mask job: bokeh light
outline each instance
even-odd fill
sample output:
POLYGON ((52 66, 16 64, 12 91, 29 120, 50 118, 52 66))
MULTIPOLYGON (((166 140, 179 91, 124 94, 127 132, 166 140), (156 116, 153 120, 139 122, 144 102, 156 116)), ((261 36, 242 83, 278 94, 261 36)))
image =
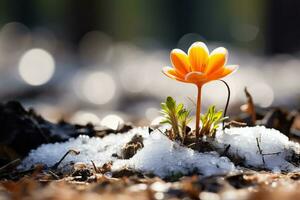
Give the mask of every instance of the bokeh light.
POLYGON ((100 120, 96 114, 90 112, 84 111, 77 111, 72 117, 70 120, 72 123, 83 125, 87 125, 86 124, 90 123, 94 125, 98 125, 100 124, 100 120))
POLYGON ((92 72, 86 76, 82 83, 82 91, 85 98, 91 103, 100 105, 108 103, 115 96, 116 90, 116 86, 115 82, 112 77, 108 74, 103 72, 92 72))
POLYGON ((254 101, 255 104, 260 106, 263 107, 268 107, 272 105, 274 98, 274 93, 272 88, 267 84, 263 82, 259 82, 261 83, 256 83, 249 86, 248 89, 251 94, 252 94, 254 101))
POLYGON ((157 116, 159 117, 156 117, 151 121, 150 126, 155 126, 160 125, 160 124, 164 119, 165 118, 161 116, 157 116))
POLYGON ((50 80, 54 73, 55 69, 55 64, 54 59, 50 53, 45 50, 41 49, 31 49, 24 54, 20 60, 19 65, 19 73, 23 80, 28 84, 34 86, 42 85, 46 83, 50 80))
POLYGON ((124 120, 119 116, 115 114, 110 114, 106 116, 102 119, 100 124, 103 126, 116 130, 117 130, 117 129, 120 125, 124 123, 124 120))

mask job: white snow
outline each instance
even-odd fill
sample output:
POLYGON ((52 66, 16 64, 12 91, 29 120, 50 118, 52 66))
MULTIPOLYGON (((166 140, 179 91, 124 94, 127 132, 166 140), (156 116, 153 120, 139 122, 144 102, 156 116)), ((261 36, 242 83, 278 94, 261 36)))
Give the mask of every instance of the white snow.
POLYGON ((125 134, 111 134, 103 138, 83 136, 83 135, 75 139, 73 138, 64 143, 44 144, 39 147, 35 150, 31 151, 28 156, 22 163, 21 167, 26 169, 30 168, 33 164, 40 163, 45 164, 50 167, 60 160, 60 159, 68 150, 73 149, 77 151, 81 151, 79 155, 70 155, 65 158, 61 165, 62 166, 69 164, 71 162, 82 162, 86 163, 91 164, 91 159, 97 166, 101 166, 107 162, 116 160, 117 159, 111 155, 115 153, 119 153, 124 145, 131 140, 131 139, 135 134, 139 134, 143 136, 149 135, 148 134, 147 128, 137 128, 132 130, 125 134))
MULTIPOLYGON (((70 148, 81 152, 79 155, 69 155, 60 165, 61 168, 69 166, 70 162, 82 162, 87 164, 91 164, 91 159, 97 166, 101 166, 109 161, 113 161, 112 170, 119 170, 124 167, 128 167, 146 173, 152 173, 159 176, 164 177, 179 173, 187 174, 196 170, 200 173, 206 175, 221 174, 236 171, 235 165, 226 157, 220 157, 217 152, 200 153, 171 141, 164 135, 160 131, 156 130, 149 134, 147 126, 144 128, 135 128, 126 133, 118 134, 111 134, 103 138, 81 136, 63 143, 48 144, 42 145, 37 149, 31 151, 27 158, 26 157, 19 168, 27 169, 37 163, 43 163, 49 166, 53 166, 70 148), (111 155, 117 153, 119 156, 122 149, 131 139, 136 134, 143 136, 144 140, 144 147, 137 152, 131 159, 120 159, 111 155)), ((299 149, 299 144, 289 141, 287 137, 278 131, 260 126, 256 127, 236 128, 227 129, 223 133, 221 130, 217 132, 215 141, 212 143, 222 151, 230 144, 229 153, 245 159, 244 165, 268 169, 276 171, 284 170, 289 171, 300 170, 287 161, 287 158, 291 156, 292 149, 299 149), (264 164, 258 148, 256 138, 258 138, 259 144, 264 155, 264 164)))
POLYGON ((278 131, 274 129, 269 129, 263 126, 255 126, 257 127, 252 127, 236 128, 226 129, 225 132, 221 131, 221 130, 217 132, 216 137, 215 146, 225 149, 230 143, 229 153, 233 155, 237 155, 242 158, 245 159, 244 164, 250 166, 264 168, 271 170, 278 171, 283 170, 287 171, 300 170, 286 160, 292 155, 292 149, 299 151, 299 144, 289 141, 288 137, 278 131), (263 162, 262 155, 263 154, 264 161, 263 162))
POLYGON ((161 134, 160 132, 156 131, 151 134, 144 142, 144 148, 137 152, 131 159, 127 160, 117 160, 113 165, 113 170, 118 170, 123 168, 124 166, 132 168, 137 170, 155 174, 159 176, 163 177, 181 172, 183 174, 187 174, 194 171, 195 169, 199 172, 205 175, 222 174, 236 170, 235 169, 234 164, 230 162, 228 158, 224 157, 220 157, 217 152, 200 153, 188 148, 182 146, 169 140, 166 136, 161 134))
POLYGON ((37 149, 30 152, 29 156, 25 159, 20 167, 26 169, 30 168, 33 164, 40 163, 46 164, 48 167, 53 166, 70 148, 81 152, 80 154, 75 156, 70 155, 61 163, 60 167, 68 166, 70 162, 81 162, 91 164, 91 159, 98 166, 102 166, 105 162, 113 161, 113 170, 118 170, 124 167, 130 167, 133 169, 147 173, 153 173, 159 176, 163 177, 178 173, 186 174, 195 170, 205 175, 220 174, 230 172, 235 170, 234 164, 225 157, 220 157, 216 152, 206 153, 199 153, 171 141, 158 130, 153 131, 149 136, 148 128, 135 128, 127 133, 119 134, 110 134, 102 139, 93 137, 81 136, 76 139, 71 139, 64 143, 46 144, 41 146, 37 149), (111 156, 117 152, 120 156, 120 152, 124 145, 136 134, 142 135, 144 139, 144 147, 134 155, 131 159, 124 160, 111 156))

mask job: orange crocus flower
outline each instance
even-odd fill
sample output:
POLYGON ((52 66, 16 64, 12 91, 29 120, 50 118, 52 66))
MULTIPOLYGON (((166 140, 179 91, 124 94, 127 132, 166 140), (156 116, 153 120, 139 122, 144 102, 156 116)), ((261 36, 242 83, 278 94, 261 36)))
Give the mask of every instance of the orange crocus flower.
POLYGON ((197 101, 196 120, 196 136, 199 137, 200 127, 199 128, 200 121, 201 99, 201 89, 204 84, 214 80, 218 80, 232 73, 238 69, 238 65, 225 65, 227 60, 228 55, 228 51, 224 47, 220 47, 213 50, 210 54, 206 45, 202 42, 194 42, 190 47, 187 54, 183 51, 179 49, 173 49, 170 54, 170 57, 173 67, 163 67, 163 73, 167 76, 171 78, 182 82, 195 84, 198 89, 197 101))

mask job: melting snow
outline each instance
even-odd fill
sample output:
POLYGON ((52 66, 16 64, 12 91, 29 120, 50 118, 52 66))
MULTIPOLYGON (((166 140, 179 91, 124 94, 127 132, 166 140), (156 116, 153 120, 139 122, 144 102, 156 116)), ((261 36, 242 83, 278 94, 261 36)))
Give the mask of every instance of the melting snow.
POLYGON ((131 159, 127 160, 117 160, 113 165, 113 170, 117 170, 121 169, 125 166, 141 171, 155 174, 162 177, 174 174, 180 172, 184 174, 187 174, 196 170, 205 175, 222 174, 230 172, 235 170, 234 164, 230 162, 228 158, 224 157, 220 157, 217 152, 201 153, 197 152, 189 148, 183 147, 178 144, 171 141, 164 135, 157 131, 151 134, 144 142, 144 147, 134 155, 131 159))
POLYGON ((232 155, 236 155, 243 159, 244 159, 244 164, 250 166, 264 168, 271 170, 278 171, 284 170, 285 171, 290 171, 299 170, 299 168, 288 162, 295 151, 299 153, 299 144, 294 142, 289 141, 288 137, 278 131, 274 129, 269 129, 263 126, 255 126, 257 127, 252 127, 236 128, 226 129, 225 132, 219 130, 216 135, 216 141, 214 142, 215 146, 225 149, 230 143, 229 153, 232 155))
MULTIPOLYGON (((159 176, 163 177, 178 173, 187 174, 196 170, 205 175, 221 174, 231 172, 236 170, 234 164, 226 157, 220 157, 217 152, 200 153, 188 148, 181 146, 175 142, 171 141, 156 129, 150 135, 147 128, 136 128, 126 133, 118 134, 111 134, 101 139, 95 137, 81 136, 63 143, 48 144, 42 145, 37 149, 30 152, 29 156, 25 158, 20 167, 26 169, 37 163, 43 163, 48 166, 52 166, 70 149, 78 150, 81 154, 74 156, 70 155, 61 163, 60 167, 66 167, 72 162, 82 162, 90 164, 92 159, 97 166, 101 166, 109 161, 113 161, 112 170, 118 170, 127 167, 147 173, 153 173, 159 176), (116 154, 121 155, 121 150, 131 139, 136 134, 143 136, 144 140, 144 147, 137 152, 131 159, 120 159, 111 155, 116 154)), ((213 144, 220 149, 221 153, 230 143, 229 153, 245 159, 245 165, 257 167, 263 167, 272 170, 286 170, 290 171, 298 169, 286 160, 292 155, 292 149, 299 148, 299 144, 294 143, 289 141, 287 137, 274 129, 268 129, 264 127, 248 127, 244 128, 232 128, 217 132, 216 139, 213 144), (257 140, 264 156, 264 164, 257 145, 257 140)))

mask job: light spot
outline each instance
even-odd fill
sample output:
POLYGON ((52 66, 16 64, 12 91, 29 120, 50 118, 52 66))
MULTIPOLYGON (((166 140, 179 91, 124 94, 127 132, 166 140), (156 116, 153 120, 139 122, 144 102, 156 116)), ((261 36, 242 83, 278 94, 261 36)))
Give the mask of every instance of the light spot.
POLYGON ((170 187, 170 184, 169 183, 165 183, 159 182, 158 181, 154 183, 150 186, 151 191, 152 190, 158 192, 167 192, 170 187))
POLYGON ((79 111, 77 112, 76 112, 73 116, 70 121, 73 123, 83 125, 87 125, 85 124, 91 123, 95 125, 99 125, 100 124, 100 120, 97 115, 94 114, 90 112, 83 111, 79 111))
POLYGON ((220 196, 218 194, 210 192, 201 192, 199 196, 200 199, 203 200, 220 200, 220 196))
POLYGON ((112 129, 117 130, 118 126, 124 123, 124 120, 120 117, 116 115, 112 114, 105 116, 101 121, 101 125, 112 129))
POLYGON ((164 199, 164 193, 160 192, 156 192, 154 195, 155 199, 160 200, 164 199))
POLYGON ((263 82, 259 82, 261 83, 254 84, 249 86, 248 89, 250 93, 253 97, 254 104, 256 104, 262 107, 267 107, 271 106, 274 100, 274 93, 272 88, 267 84, 263 82))
POLYGON ((55 69, 55 63, 53 58, 51 54, 48 52, 42 49, 32 49, 28 51, 21 57, 19 64, 19 73, 22 79, 28 84, 33 86, 37 86, 42 85, 46 83, 50 80, 54 73, 55 69))
POLYGON ((102 72, 94 72, 92 73, 87 75, 83 81, 82 86, 82 92, 84 96, 89 102, 100 105, 108 103, 115 95, 115 93, 116 87, 115 82, 110 75, 102 72))
POLYGON ((131 63, 126 66, 123 66, 120 70, 120 79, 121 83, 125 90, 132 93, 139 93, 144 91, 146 87, 150 82, 148 77, 150 73, 147 71, 146 66, 143 66, 143 69, 140 69, 141 63, 140 64, 136 63, 131 63))
POLYGON ((150 125, 153 126, 155 126, 160 125, 161 121, 163 121, 165 118, 161 116, 159 116, 155 118, 151 121, 150 125))

